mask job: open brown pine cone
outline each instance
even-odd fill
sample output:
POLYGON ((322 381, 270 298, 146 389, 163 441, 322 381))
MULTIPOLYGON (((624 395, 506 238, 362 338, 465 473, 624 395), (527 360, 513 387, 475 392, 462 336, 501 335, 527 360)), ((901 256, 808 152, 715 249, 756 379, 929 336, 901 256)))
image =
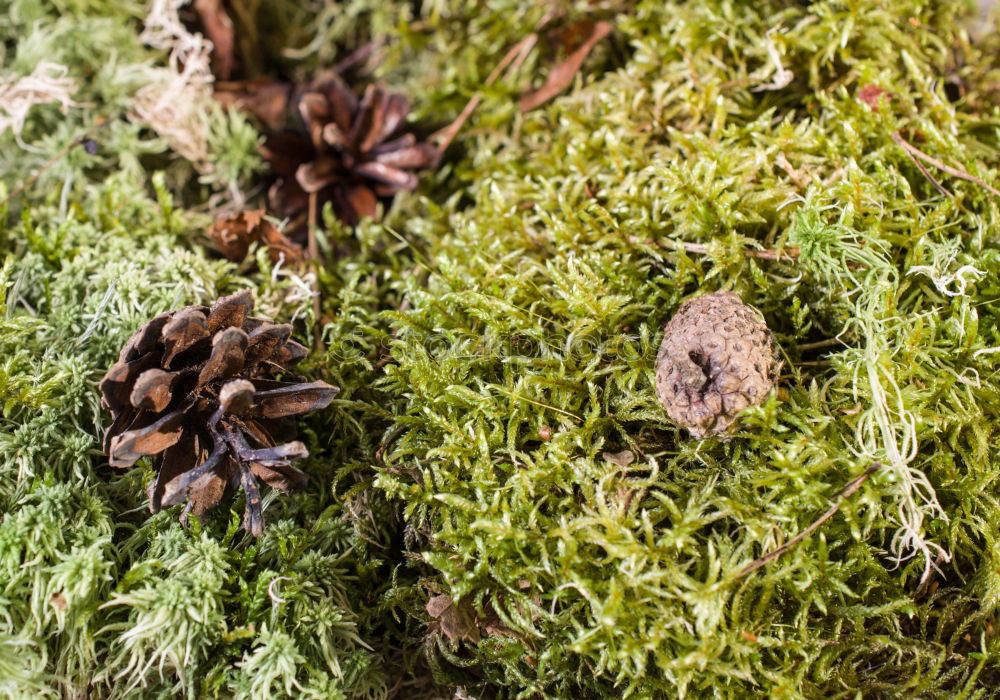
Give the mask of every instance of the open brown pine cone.
POLYGON ((305 347, 290 339, 291 326, 249 316, 254 302, 248 290, 219 299, 211 307, 189 306, 157 316, 141 327, 124 346, 118 359, 100 383, 104 407, 110 410, 114 420, 104 437, 104 449, 113 467, 130 468, 140 457, 151 456, 157 475, 149 491, 151 512, 188 500, 184 513, 203 514, 242 487, 246 495, 244 528, 256 536, 262 533, 264 524, 258 480, 285 492, 304 486, 308 478, 290 462, 309 454, 301 441, 284 442, 295 435, 291 416, 326 407, 340 390, 322 381, 303 383, 275 379, 308 353, 305 347))
POLYGON ((317 211, 327 202, 331 202, 336 216, 347 224, 355 225, 361 217, 376 215, 377 200, 417 186, 418 178, 412 171, 432 166, 438 161, 438 150, 430 144, 418 142, 414 134, 402 132, 410 105, 405 96, 389 92, 375 85, 368 85, 360 101, 336 73, 328 72, 306 86, 293 102, 306 132, 286 130, 268 134, 262 150, 277 178, 269 193, 271 209, 282 216, 300 219, 308 207, 310 194, 316 194, 317 211))

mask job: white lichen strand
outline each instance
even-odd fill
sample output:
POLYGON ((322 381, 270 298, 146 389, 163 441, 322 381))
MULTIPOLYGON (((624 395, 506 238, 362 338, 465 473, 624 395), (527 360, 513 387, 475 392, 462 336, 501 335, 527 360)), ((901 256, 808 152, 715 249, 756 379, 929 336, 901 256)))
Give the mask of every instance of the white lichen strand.
POLYGON ((693 437, 702 438, 726 432, 734 426, 737 414, 748 406, 761 404, 773 387, 778 368, 773 337, 756 312, 732 292, 722 291, 686 301, 666 326, 656 362, 656 393, 671 419, 689 430, 693 437))

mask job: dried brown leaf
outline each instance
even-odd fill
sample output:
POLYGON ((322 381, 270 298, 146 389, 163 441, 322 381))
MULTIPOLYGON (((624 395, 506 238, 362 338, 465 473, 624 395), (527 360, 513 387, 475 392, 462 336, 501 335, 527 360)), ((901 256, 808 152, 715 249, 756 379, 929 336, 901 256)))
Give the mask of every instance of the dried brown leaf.
POLYGON ((232 216, 217 218, 207 233, 217 249, 228 259, 238 263, 245 259, 252 243, 259 242, 266 246, 272 261, 278 262, 283 256, 286 262, 293 263, 301 261, 304 255, 302 247, 289 239, 269 221, 265 219, 263 210, 247 210, 232 216))
POLYGON ((524 95, 520 101, 520 108, 522 112, 526 112, 539 106, 550 100, 569 87, 589 53, 598 42, 610 34, 612 30, 612 25, 604 20, 595 23, 589 37, 581 44, 564 60, 551 70, 544 85, 540 88, 524 95))
POLYGON ((232 74, 235 64, 235 34, 233 24, 224 7, 221 0, 194 0, 193 7, 198 14, 206 34, 213 44, 212 58, 213 70, 216 78, 222 80, 228 80, 232 74))
POLYGON ((604 460, 620 467, 625 468, 635 462, 635 454, 630 450, 626 450, 616 453, 611 453, 607 452, 603 453, 603 458, 604 460))
POLYGON ((428 602, 426 608, 428 614, 437 620, 443 633, 451 640, 461 640, 475 643, 480 640, 480 633, 473 613, 466 604, 455 605, 450 595, 440 595, 431 598, 428 602))

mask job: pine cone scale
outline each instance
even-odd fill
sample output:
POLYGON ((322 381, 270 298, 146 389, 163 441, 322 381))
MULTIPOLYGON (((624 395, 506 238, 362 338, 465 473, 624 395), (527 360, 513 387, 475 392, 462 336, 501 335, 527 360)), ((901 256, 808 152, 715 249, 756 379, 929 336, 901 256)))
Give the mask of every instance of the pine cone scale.
POLYGON ((173 385, 178 377, 177 373, 169 372, 156 368, 151 368, 139 375, 134 384, 129 400, 132 405, 139 408, 156 412, 160 412, 166 409, 173 397, 173 385))
POLYGON ((410 190, 415 189, 418 183, 417 177, 413 174, 379 161, 371 161, 360 165, 355 168, 355 172, 374 180, 401 190, 410 190))
MULTIPOLYGON (((111 444, 110 465, 117 467, 130 467, 141 457, 159 453, 176 443, 182 435, 184 411, 178 410, 164 416, 144 427, 131 429, 112 439, 111 444)), ((144 418, 143 413, 137 418, 144 418)))

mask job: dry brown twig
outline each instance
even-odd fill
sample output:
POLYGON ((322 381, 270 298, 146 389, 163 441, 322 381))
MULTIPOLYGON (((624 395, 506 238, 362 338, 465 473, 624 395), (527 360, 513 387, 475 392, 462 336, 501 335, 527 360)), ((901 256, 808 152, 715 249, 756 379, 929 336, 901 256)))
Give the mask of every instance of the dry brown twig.
POLYGON ((93 125, 58 151, 33 174, 9 193, 0 203, 0 208, 6 205, 26 190, 51 167, 71 152, 75 148, 81 146, 89 149, 88 142, 96 130, 105 125, 106 121, 103 117, 99 117, 93 125))
MULTIPOLYGON (((493 85, 500 76, 509 69, 511 73, 517 70, 524 61, 528 54, 538 41, 538 32, 532 32, 514 45, 500 61, 484 82, 487 87, 493 85)), ((483 98, 479 93, 471 98, 457 118, 450 124, 432 135, 430 141, 435 142, 442 154, 451 143, 469 118, 481 102, 483 98)))
MULTIPOLYGON (((985 182, 979 178, 961 170, 952 167, 928 155, 905 140, 898 131, 891 133, 892 138, 912 160, 919 159, 951 175, 974 183, 984 188, 996 196, 1000 196, 1000 191, 985 182)), ((918 165, 923 173, 927 176, 938 189, 948 196, 952 196, 922 167, 918 165)))
MULTIPOLYGON (((782 260, 791 260, 801 254, 799 248, 789 248, 781 250, 745 248, 742 252, 746 257, 779 261, 782 260)), ((683 249, 688 252, 699 254, 709 254, 709 248, 707 244, 702 244, 680 241, 671 241, 675 246, 683 249)))
POLYGON ((735 579, 740 579, 775 560, 810 535, 837 512, 846 500, 873 474, 881 467, 881 463, 875 462, 860 475, 851 481, 838 492, 834 497, 840 496, 839 500, 807 528, 784 544, 780 546, 746 566, 736 574, 735 579))
POLYGON ((612 25, 604 20, 595 23, 588 37, 563 61, 552 68, 543 86, 522 96, 519 105, 521 111, 526 112, 539 106, 550 100, 563 91, 572 83, 590 52, 597 43, 609 35, 612 30, 612 25))

